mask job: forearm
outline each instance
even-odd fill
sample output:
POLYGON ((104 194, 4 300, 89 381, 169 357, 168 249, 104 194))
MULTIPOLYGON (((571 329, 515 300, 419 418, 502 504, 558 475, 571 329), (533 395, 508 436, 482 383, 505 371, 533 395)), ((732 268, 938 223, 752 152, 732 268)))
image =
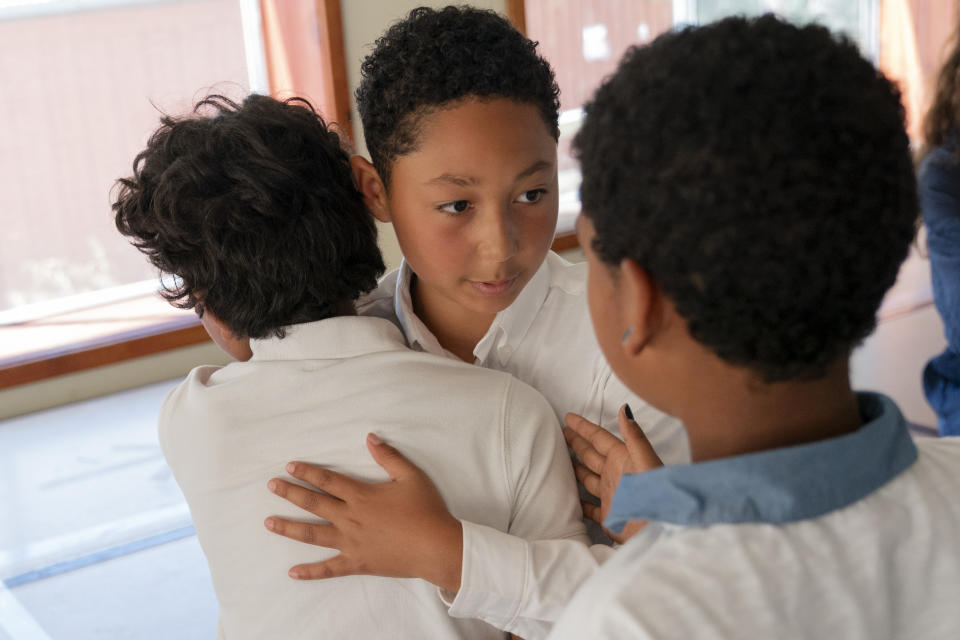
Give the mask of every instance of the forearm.
POLYGON ((529 541, 486 527, 467 522, 463 524, 463 573, 459 593, 443 593, 452 616, 477 618, 529 640, 544 637, 576 590, 614 550, 602 545, 588 546, 583 535, 568 539, 529 541))

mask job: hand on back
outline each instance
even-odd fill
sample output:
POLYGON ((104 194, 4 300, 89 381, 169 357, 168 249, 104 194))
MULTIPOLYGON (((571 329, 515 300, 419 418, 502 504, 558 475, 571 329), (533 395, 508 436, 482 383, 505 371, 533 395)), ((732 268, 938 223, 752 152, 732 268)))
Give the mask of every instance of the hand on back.
POLYGON ((459 590, 462 558, 462 526, 449 512, 441 496, 428 476, 393 448, 371 433, 367 440, 367 446, 375 461, 387 471, 392 480, 382 483, 366 483, 309 463, 292 461, 286 469, 293 477, 313 485, 316 491, 275 477, 267 484, 272 492, 330 523, 306 522, 274 517, 267 518, 264 525, 273 532, 298 541, 339 550, 340 554, 325 561, 298 565, 290 569, 290 576, 296 579, 319 579, 358 575, 424 579, 454 593, 459 590))

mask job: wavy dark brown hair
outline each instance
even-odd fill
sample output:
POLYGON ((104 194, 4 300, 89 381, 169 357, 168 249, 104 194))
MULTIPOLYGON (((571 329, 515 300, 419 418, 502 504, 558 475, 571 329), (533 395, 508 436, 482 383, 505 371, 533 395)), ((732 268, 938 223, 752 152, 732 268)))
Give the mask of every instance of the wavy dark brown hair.
MULTIPOLYGON (((934 96, 931 105, 924 118, 922 128, 923 143, 918 158, 922 159, 934 148, 944 144, 951 131, 956 130, 960 121, 960 18, 951 40, 952 46, 949 55, 941 67, 937 79, 934 96)), ((957 148, 957 160, 960 161, 960 144, 957 148)))
POLYGON ((251 95, 240 104, 214 94, 197 103, 193 113, 181 117, 163 116, 159 127, 134 162, 132 175, 119 180, 113 208, 117 228, 163 273, 179 276, 161 294, 178 307, 208 310, 240 337, 261 338, 285 335, 285 327, 343 314, 344 306, 375 287, 384 266, 377 244, 373 218, 355 187, 348 156, 338 136, 305 100, 294 98, 281 102, 267 96, 251 95))

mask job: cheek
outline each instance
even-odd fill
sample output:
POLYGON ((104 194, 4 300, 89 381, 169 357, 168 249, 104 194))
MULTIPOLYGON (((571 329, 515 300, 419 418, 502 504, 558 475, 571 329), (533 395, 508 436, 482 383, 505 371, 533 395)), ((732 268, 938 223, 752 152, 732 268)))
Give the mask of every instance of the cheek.
POLYGON ((395 223, 395 229, 403 254, 415 272, 423 278, 432 279, 445 274, 451 275, 457 272, 459 266, 471 252, 465 238, 465 234, 456 225, 434 224, 405 225, 395 223))
POLYGON ((621 331, 611 305, 611 290, 608 282, 596 274, 596 269, 591 265, 588 278, 588 289, 587 296, 593 328, 602 351, 608 362, 617 358, 622 337, 621 331))
POLYGON ((523 247, 542 251, 544 255, 552 244, 555 235, 558 216, 558 204, 555 196, 540 212, 521 216, 521 232, 522 238, 521 242, 523 247))

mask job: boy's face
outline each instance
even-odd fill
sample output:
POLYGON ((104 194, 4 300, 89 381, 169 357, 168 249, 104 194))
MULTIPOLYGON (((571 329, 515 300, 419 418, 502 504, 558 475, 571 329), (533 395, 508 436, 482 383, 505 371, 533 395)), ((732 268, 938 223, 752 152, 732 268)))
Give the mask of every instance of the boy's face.
POLYGON ((536 107, 504 99, 485 100, 467 100, 423 117, 416 151, 398 158, 393 164, 385 220, 393 223, 402 252, 417 277, 417 298, 452 315, 465 311, 493 315, 509 306, 541 265, 553 240, 558 212, 557 147, 536 107))

